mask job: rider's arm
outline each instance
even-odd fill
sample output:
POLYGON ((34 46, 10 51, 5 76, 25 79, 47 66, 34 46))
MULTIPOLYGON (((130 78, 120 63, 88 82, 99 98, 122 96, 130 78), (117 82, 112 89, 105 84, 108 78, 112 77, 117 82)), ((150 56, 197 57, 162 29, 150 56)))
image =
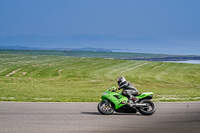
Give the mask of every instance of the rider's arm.
POLYGON ((121 86, 119 86, 118 90, 120 90, 122 88, 126 87, 128 84, 128 82, 124 82, 121 86))

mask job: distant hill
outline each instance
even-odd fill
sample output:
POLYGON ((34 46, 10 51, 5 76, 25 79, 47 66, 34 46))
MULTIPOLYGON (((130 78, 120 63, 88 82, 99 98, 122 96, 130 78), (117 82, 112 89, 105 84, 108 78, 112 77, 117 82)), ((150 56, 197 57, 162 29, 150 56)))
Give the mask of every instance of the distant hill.
POLYGON ((95 48, 120 49, 150 49, 154 48, 159 49, 163 48, 163 45, 169 45, 165 48, 169 49, 170 48, 175 48, 174 43, 154 38, 149 37, 135 38, 123 38, 115 36, 109 35, 83 35, 79 34, 81 35, 75 35, 67 37, 44 36, 34 35, 8 36, 4 38, 0 38, 0 45, 3 46, 15 46, 44 47, 57 48, 55 47, 62 48, 71 48, 90 47, 95 48))
POLYGON ((164 40, 151 37, 128 37, 124 38, 110 35, 85 35, 79 34, 81 35, 75 35, 67 37, 46 36, 32 35, 11 36, 3 37, 5 38, 0 38, 0 46, 24 46, 20 48, 27 50, 28 49, 24 47, 37 47, 33 49, 39 50, 42 47, 48 50, 56 49, 57 50, 62 50, 68 48, 73 48, 73 50, 79 49, 77 50, 92 51, 104 51, 109 49, 110 50, 116 52, 124 52, 151 53, 158 54, 191 55, 200 55, 200 46, 196 45, 197 46, 191 46, 191 44, 181 44, 174 42, 164 40), (105 48, 103 49, 98 49, 100 48, 105 48), (80 48, 84 48, 85 49, 80 49, 80 48))
MULTIPOLYGON (((135 53, 117 52, 105 52, 100 49, 87 48, 79 49, 80 50, 76 49, 78 51, 71 51, 74 49, 56 50, 46 50, 42 49, 38 50, 24 50, 28 48, 26 47, 15 47, 21 49, 0 49, 0 53, 11 53, 15 54, 20 53, 20 54, 43 55, 48 55, 67 56, 81 57, 100 58, 118 59, 125 60, 137 60, 156 61, 176 61, 195 60, 200 60, 200 56, 188 55, 175 55, 157 54, 139 53, 135 53), (83 51, 80 51, 81 50, 83 51)), ((107 51, 106 49, 105 51, 107 51)))
POLYGON ((0 46, 0 49, 15 50, 48 50, 63 51, 85 51, 100 52, 112 52, 112 51, 108 49, 98 48, 46 48, 28 47, 14 46, 0 46))

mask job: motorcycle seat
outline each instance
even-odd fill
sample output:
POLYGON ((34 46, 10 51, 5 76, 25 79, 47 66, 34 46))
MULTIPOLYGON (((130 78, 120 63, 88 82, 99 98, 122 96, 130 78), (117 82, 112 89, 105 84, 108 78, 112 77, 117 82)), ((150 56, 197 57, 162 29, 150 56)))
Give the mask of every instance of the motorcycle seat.
POLYGON ((135 96, 140 96, 142 94, 138 94, 136 95, 132 95, 135 96))

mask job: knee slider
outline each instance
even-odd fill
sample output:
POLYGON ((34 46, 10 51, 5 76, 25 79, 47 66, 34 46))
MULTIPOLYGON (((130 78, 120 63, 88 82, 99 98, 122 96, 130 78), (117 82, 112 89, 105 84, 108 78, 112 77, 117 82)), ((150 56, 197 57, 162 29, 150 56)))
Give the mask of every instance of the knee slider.
POLYGON ((126 95, 128 93, 125 91, 123 91, 123 94, 126 95))

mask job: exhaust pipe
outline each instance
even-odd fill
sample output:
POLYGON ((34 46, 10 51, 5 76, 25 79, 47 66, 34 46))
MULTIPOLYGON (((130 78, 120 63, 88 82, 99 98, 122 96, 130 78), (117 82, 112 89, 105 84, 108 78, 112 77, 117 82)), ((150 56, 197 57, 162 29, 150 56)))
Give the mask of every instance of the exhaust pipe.
POLYGON ((138 107, 146 107, 148 105, 144 103, 137 103, 133 106, 138 107))

